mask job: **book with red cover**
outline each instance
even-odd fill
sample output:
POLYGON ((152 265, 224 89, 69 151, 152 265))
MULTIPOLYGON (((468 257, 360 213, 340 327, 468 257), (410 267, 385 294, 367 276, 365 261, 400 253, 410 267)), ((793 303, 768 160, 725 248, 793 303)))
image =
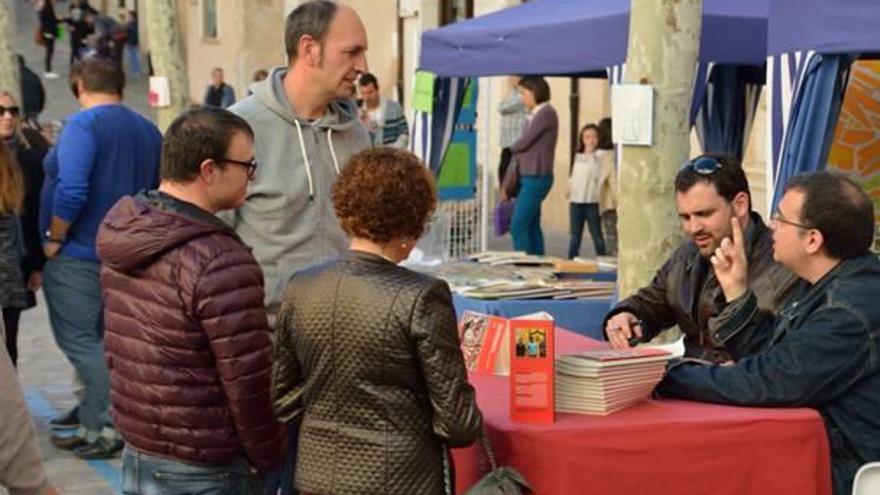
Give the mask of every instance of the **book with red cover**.
POLYGON ((552 424, 555 418, 554 403, 555 326, 551 315, 544 313, 538 313, 508 320, 510 367, 510 405, 511 419, 516 422, 552 424))
POLYGON ((496 316, 489 316, 487 329, 485 334, 477 368, 478 373, 490 375, 492 374, 505 376, 509 374, 510 364, 509 352, 508 321, 504 318, 496 316))

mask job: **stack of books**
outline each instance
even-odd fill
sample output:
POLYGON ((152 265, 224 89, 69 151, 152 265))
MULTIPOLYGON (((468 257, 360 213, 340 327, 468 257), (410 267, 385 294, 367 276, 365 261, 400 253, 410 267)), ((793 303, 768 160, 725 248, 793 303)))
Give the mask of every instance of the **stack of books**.
POLYGON ((566 299, 603 298, 612 297, 614 290, 614 282, 599 282, 583 280, 550 281, 549 282, 541 281, 500 281, 488 283, 482 286, 466 288, 459 291, 462 295, 476 299, 499 300, 534 299, 566 299))
POLYGON ((556 388, 555 403, 557 412, 566 412, 599 415, 604 416, 628 407, 648 397, 664 375, 667 361, 673 356, 665 350, 647 347, 637 347, 623 350, 605 349, 558 356, 556 360, 556 388))

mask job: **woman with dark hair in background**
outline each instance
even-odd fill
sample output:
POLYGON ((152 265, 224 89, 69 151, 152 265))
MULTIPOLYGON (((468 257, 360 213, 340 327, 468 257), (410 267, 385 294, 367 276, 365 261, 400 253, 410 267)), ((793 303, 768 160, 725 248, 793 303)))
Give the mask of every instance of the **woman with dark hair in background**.
POLYGON ((294 481, 301 494, 360 493, 443 495, 446 482, 444 464, 450 462, 446 447, 468 446, 477 438, 482 422, 461 352, 450 291, 444 281, 398 266, 409 254, 426 229, 437 203, 436 186, 428 168, 409 152, 379 146, 354 155, 333 186, 333 202, 339 222, 351 241, 350 250, 340 258, 299 272, 290 280, 276 324, 275 356, 273 360, 273 399, 277 417, 287 423, 301 420, 294 481))
MULTIPOLYGON (((13 312, 19 312, 25 305, 26 301, 25 290, 20 265, 22 251, 21 230, 19 226, 19 216, 24 198, 23 183, 20 170, 16 164, 12 155, 5 145, 0 145, 0 308, 2 308, 4 320, 13 312)), ((14 343, 17 328, 7 328, 6 337, 8 347, 11 337, 14 343)), ((3 327, 10 327, 5 322, 3 327)), ((18 327, 16 321, 13 327, 18 327)))
POLYGON ((555 149, 558 133, 558 118, 554 109, 548 102, 550 98, 550 88, 544 78, 530 76, 522 78, 519 82, 523 103, 530 113, 527 123, 519 139, 509 147, 516 165, 507 170, 501 189, 501 197, 506 200, 513 197, 518 185, 519 189, 510 227, 514 250, 540 255, 545 253, 544 240, 541 228, 541 204, 552 186, 555 149))
POLYGON ((579 142, 571 169, 567 190, 570 210, 570 239, 568 257, 572 259, 578 256, 581 244, 584 222, 588 224, 591 237, 593 241, 596 255, 603 256, 607 254, 600 218, 600 211, 616 208, 615 194, 616 182, 613 158, 606 154, 601 155, 597 153, 599 141, 599 128, 594 124, 588 124, 581 129, 579 142))
POLYGON ((38 11, 39 27, 42 45, 45 47, 45 68, 44 77, 47 79, 57 79, 58 75, 52 71, 52 60, 54 53, 54 47, 58 29, 58 21, 54 7, 54 0, 40 0, 37 5, 38 11))
POLYGON ((17 252, 24 255, 20 257, 21 286, 25 296, 24 304, 16 307, 3 306, 3 317, 6 329, 6 347, 14 365, 17 361, 17 337, 21 310, 36 306, 35 291, 41 287, 42 271, 45 261, 38 224, 40 195, 44 176, 42 161, 48 150, 49 144, 38 131, 22 126, 20 107, 11 93, 0 89, 0 137, 12 158, 22 190, 22 204, 18 212, 19 242, 17 252))

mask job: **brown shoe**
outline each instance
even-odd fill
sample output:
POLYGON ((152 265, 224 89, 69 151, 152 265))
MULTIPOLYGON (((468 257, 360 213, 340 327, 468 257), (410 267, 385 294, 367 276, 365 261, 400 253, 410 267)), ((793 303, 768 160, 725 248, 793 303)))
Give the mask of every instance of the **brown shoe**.
POLYGON ((55 446, 60 449, 69 451, 88 445, 88 442, 83 438, 76 435, 68 436, 52 435, 50 438, 50 442, 55 446))

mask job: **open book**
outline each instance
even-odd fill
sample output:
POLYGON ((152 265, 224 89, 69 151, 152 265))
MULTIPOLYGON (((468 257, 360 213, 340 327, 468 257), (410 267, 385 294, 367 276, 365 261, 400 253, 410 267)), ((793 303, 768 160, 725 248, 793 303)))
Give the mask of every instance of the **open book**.
MULTIPOLYGON (((539 312, 520 316, 512 319, 470 311, 465 311, 459 322, 459 333, 462 351, 468 371, 473 372, 503 376, 509 375, 510 371, 511 347, 511 327, 530 320, 553 321, 553 317, 549 313, 539 312)), ((525 341, 519 345, 515 341, 513 349, 517 354, 526 353, 530 350, 537 352, 539 356, 543 348, 538 344, 529 349, 525 341)), ((546 357, 546 343, 543 349, 546 357)))

